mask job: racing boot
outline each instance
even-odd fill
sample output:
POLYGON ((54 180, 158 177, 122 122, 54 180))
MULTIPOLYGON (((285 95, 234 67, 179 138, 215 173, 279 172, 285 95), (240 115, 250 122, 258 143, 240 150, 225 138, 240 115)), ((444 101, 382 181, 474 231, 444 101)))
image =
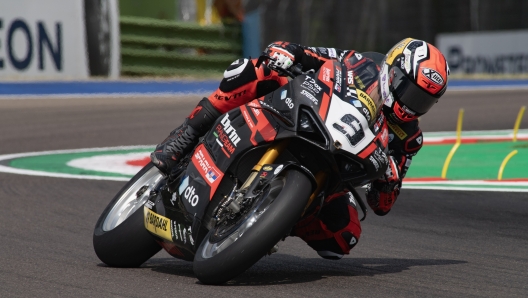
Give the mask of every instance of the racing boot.
POLYGON ((153 164, 163 173, 168 175, 173 167, 197 144, 199 137, 203 136, 212 126, 215 121, 219 118, 221 114, 213 106, 207 98, 203 98, 191 113, 185 120, 182 125, 173 130, 163 142, 156 146, 155 151, 151 153, 150 157, 153 164))

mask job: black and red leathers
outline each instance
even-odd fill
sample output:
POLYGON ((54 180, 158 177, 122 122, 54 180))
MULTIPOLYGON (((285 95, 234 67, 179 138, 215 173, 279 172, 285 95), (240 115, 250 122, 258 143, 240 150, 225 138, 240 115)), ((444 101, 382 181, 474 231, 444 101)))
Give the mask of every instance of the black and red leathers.
MULTIPOLYGON (((360 237, 361 228, 356 209, 356 203, 351 193, 345 191, 327 196, 323 205, 294 227, 292 234, 301 238, 324 258, 337 259, 348 253, 356 244, 360 237)), ((389 125, 389 143, 390 163, 386 174, 380 178, 368 184, 367 193, 367 201, 376 214, 383 215, 389 211, 397 198, 401 184, 401 180, 405 175, 413 157, 421 147, 422 137, 417 120, 409 123, 389 125)), ((256 65, 258 59, 238 59, 227 68, 218 89, 208 97, 209 102, 218 112, 223 113, 273 91, 289 81, 270 68, 266 64, 256 65)), ((372 92, 378 92, 379 67, 371 60, 352 50, 342 50, 331 48, 314 48, 286 42, 276 42, 267 47, 266 52, 273 57, 275 52, 285 53, 289 56, 281 61, 292 60, 296 63, 301 63, 304 71, 312 70, 317 71, 327 60, 339 60, 345 63, 349 71, 348 75, 355 85, 368 94, 372 92)), ((355 90, 347 88, 352 94, 355 90)))

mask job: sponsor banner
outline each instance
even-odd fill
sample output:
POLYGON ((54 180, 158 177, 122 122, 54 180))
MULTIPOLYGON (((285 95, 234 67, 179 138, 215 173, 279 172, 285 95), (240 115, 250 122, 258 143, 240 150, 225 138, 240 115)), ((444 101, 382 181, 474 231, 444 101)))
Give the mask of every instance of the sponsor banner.
POLYGON ((439 49, 445 56, 447 60, 452 74, 468 75, 479 74, 497 75, 504 74, 528 74, 528 30, 516 30, 514 31, 478 32, 465 33, 439 34, 436 40, 436 44, 439 49))
POLYGON ((88 77, 85 28, 84 21, 84 0, 48 0, 44 1, 32 0, 18 0, 16 1, 3 1, 0 10, 0 79, 33 79, 37 78, 54 79, 83 79, 88 77))

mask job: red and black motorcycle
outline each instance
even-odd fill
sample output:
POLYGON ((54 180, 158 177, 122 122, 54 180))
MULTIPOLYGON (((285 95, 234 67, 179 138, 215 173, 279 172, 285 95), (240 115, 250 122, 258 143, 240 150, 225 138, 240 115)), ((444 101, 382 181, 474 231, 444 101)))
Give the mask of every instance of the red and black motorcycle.
POLYGON ((105 209, 95 227, 93 241, 96 254, 106 265, 118 267, 138 267, 162 248, 176 258, 192 261, 195 274, 200 281, 207 284, 223 283, 239 275, 272 250, 278 242, 288 236, 293 226, 312 208, 321 204, 325 195, 346 188, 352 190, 365 215, 366 207, 354 189, 383 174, 387 166, 386 148, 388 141, 387 125, 380 110, 382 101, 376 87, 369 93, 353 82, 357 74, 349 70, 350 64, 329 60, 315 73, 295 74, 287 72, 293 79, 287 84, 267 95, 236 108, 221 116, 190 154, 184 158, 169 177, 164 176, 150 163, 126 184, 105 209))

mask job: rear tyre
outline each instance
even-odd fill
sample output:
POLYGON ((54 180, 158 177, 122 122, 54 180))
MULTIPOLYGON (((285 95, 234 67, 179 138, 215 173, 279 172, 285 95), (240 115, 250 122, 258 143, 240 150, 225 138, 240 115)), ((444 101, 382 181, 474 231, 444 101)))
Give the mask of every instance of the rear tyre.
POLYGON ((139 172, 121 189, 102 213, 94 229, 93 240, 94 250, 101 261, 110 266, 115 267, 138 267, 161 250, 160 245, 156 242, 154 237, 145 229, 144 224, 143 205, 147 200, 151 190, 155 188, 163 178, 159 171, 150 163, 139 172))
POLYGON ((244 272, 262 257, 287 234, 299 218, 306 205, 311 192, 311 182, 305 174, 295 169, 290 169, 271 180, 270 187, 253 206, 251 211, 246 216, 231 227, 214 227, 203 240, 196 253, 193 265, 194 272, 199 280, 205 284, 219 284, 224 283, 244 272))

